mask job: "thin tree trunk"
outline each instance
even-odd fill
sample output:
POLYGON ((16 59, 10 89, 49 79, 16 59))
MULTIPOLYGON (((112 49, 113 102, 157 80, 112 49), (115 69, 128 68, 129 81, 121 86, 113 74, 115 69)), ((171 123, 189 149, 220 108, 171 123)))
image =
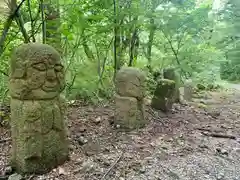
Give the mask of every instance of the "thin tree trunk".
POLYGON ((83 41, 82 46, 83 44, 84 51, 86 55, 91 62, 94 61, 95 58, 93 53, 89 47, 87 43, 87 39, 85 34, 84 31, 84 29, 82 35, 83 41))
POLYGON ((132 35, 130 46, 130 53, 129 51, 130 55, 130 58, 128 66, 133 66, 134 59, 136 62, 137 58, 137 54, 138 56, 137 52, 139 44, 138 30, 136 27, 132 35))
POLYGON ((62 54, 61 37, 61 32, 59 31, 60 23, 61 25, 60 18, 60 13, 59 0, 45 0, 44 3, 44 8, 46 24, 46 43, 50 44, 51 45, 58 50, 60 54, 62 54))
MULTIPOLYGON (((150 30, 148 40, 147 48, 147 52, 148 66, 147 65, 149 72, 152 72, 152 51, 153 41, 156 29, 155 20, 154 22, 154 18, 155 17, 151 16, 149 22, 150 20, 150 30)), ((155 7, 156 9, 157 3, 154 1, 156 0, 152 0, 151 13, 152 15, 155 11, 155 7)))
POLYGON ((116 1, 118 0, 113 0, 114 8, 114 43, 113 47, 114 55, 114 80, 116 76, 116 72, 117 73, 119 66, 118 68, 117 48, 119 47, 117 47, 119 44, 118 30, 117 23, 118 25, 117 21, 118 17, 117 16, 117 3, 116 1))

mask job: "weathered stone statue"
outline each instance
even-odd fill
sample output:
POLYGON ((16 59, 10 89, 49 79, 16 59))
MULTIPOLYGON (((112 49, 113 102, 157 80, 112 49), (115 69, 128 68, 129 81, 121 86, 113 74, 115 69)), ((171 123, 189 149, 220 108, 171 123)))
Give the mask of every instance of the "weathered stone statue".
POLYGON ((192 99, 193 93, 193 87, 194 89, 192 80, 187 80, 184 84, 184 92, 183 96, 184 100, 189 101, 193 100, 192 99))
POLYGON ((64 68, 61 63, 59 53, 52 47, 46 44, 32 43, 22 45, 16 49, 12 56, 10 63, 10 74, 9 87, 11 99, 11 122, 12 144, 12 155, 11 162, 13 167, 20 173, 44 173, 65 162, 68 158, 67 125, 65 124, 64 117, 65 105, 64 100, 60 98, 60 94, 65 88, 64 68))
POLYGON ((163 78, 166 79, 172 80, 175 81, 175 87, 176 85, 175 91, 176 89, 174 97, 175 98, 174 102, 179 103, 180 101, 180 89, 179 91, 180 85, 180 75, 176 72, 174 68, 167 68, 163 70, 163 78))
POLYGON ((123 67, 123 68, 119 70, 116 76, 115 83, 117 95, 116 93, 115 98, 115 118, 114 123, 121 126, 119 127, 126 130, 128 130, 135 129, 143 127, 146 123, 145 115, 144 110, 144 104, 143 102, 145 94, 145 80, 146 78, 144 73, 138 69, 137 68, 129 67, 123 67))
POLYGON ((170 111, 175 100, 175 94, 176 90, 175 81, 167 79, 161 79, 159 80, 158 80, 156 89, 153 96, 152 100, 151 105, 154 109, 160 110, 164 112, 170 111))

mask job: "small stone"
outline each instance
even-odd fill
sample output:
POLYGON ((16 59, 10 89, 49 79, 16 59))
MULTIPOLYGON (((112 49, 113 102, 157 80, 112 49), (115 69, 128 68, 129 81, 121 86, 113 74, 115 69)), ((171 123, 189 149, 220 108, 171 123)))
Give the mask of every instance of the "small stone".
POLYGON ((224 155, 228 155, 228 151, 224 149, 220 152, 224 155))
POLYGON ((144 166, 140 168, 139 170, 140 174, 141 172, 142 174, 146 172, 146 168, 144 166))
POLYGON ((219 153, 223 155, 228 155, 228 154, 227 150, 219 148, 216 148, 217 153, 219 153))
POLYGON ((240 142, 240 138, 237 138, 236 140, 239 144, 240 142))
POLYGON ((217 175, 217 180, 223 180, 224 178, 224 173, 222 172, 217 175))
POLYGON ((69 146, 69 150, 73 151, 75 148, 75 146, 71 144, 69 146))
POLYGON ((80 127, 79 130, 79 132, 84 133, 82 132, 86 132, 86 128, 84 127, 80 127))
POLYGON ((108 120, 109 124, 112 125, 114 124, 114 116, 111 116, 108 120))
POLYGON ((239 153, 240 155, 240 148, 235 148, 235 152, 239 153))
POLYGON ((75 163, 73 164, 78 165, 79 165, 83 163, 83 160, 80 158, 74 159, 75 163))
POLYGON ((167 150, 169 148, 163 145, 161 148, 164 150, 167 150))
POLYGON ((15 173, 11 175, 10 175, 8 179, 9 180, 22 180, 23 179, 22 175, 15 173))
POLYGON ((106 152, 110 152, 110 148, 108 147, 104 147, 104 150, 102 151, 106 152))
POLYGON ((102 121, 100 116, 95 119, 95 123, 98 124, 102 121))
POLYGON ((63 168, 59 167, 58 171, 59 175, 67 175, 67 173, 63 168))
POLYGON ((82 136, 80 136, 79 138, 78 136, 77 143, 78 141, 79 145, 83 145, 87 143, 89 141, 82 136))
POLYGON ((102 163, 106 166, 110 166, 112 164, 108 161, 105 161, 102 163))
POLYGON ((204 149, 208 149, 208 146, 204 144, 200 144, 199 147, 200 148, 204 149))
POLYGON ((12 174, 13 170, 11 166, 7 166, 5 169, 4 175, 8 175, 12 174))
POLYGON ((83 162, 81 170, 83 172, 89 172, 94 169, 95 165, 93 164, 95 163, 90 160, 87 161, 83 162))

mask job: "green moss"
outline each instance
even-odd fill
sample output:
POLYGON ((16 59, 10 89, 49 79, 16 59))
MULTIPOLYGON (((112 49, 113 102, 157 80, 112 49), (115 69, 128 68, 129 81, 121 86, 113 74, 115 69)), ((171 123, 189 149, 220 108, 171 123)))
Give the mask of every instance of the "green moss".
POLYGON ((68 151, 67 128, 64 121, 64 118, 66 106, 63 98, 60 98, 60 94, 63 90, 65 81, 64 76, 64 71, 61 64, 59 55, 55 49, 48 45, 36 43, 29 43, 21 46, 16 50, 11 60, 11 69, 9 86, 11 98, 11 122, 12 144, 12 155, 11 160, 12 166, 16 169, 18 173, 30 173, 34 174, 45 173, 58 166, 68 159, 68 151))
POLYGON ((158 80, 158 83, 155 91, 154 94, 151 105, 153 108, 158 109, 163 111, 167 111, 170 110, 174 102, 175 93, 176 89, 175 81, 167 79, 162 79, 158 80))

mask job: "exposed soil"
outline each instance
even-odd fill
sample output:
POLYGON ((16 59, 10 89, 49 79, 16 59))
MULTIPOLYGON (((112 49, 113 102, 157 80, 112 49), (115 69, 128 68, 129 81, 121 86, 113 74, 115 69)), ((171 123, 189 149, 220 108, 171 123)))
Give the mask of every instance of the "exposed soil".
MULTIPOLYGON (((71 151, 70 160, 63 165, 55 169, 49 173, 41 176, 31 176, 26 179, 39 180, 47 179, 78 180, 101 180, 105 179, 114 180, 222 180, 240 180, 240 138, 240 121, 239 117, 240 113, 240 92, 216 92, 208 94, 209 99, 201 100, 207 105, 203 108, 199 108, 193 104, 189 105, 182 105, 176 104, 173 111, 167 115, 152 109, 147 105, 146 110, 149 123, 146 127, 138 131, 122 132, 110 125, 114 115, 113 105, 109 104, 94 106, 88 106, 78 102, 70 106, 68 112, 69 127, 70 133, 71 151)), ((4 173, 6 169, 10 152, 10 134, 8 129, 1 128, 0 131, 1 135, 0 142, 0 172, 4 173)))

